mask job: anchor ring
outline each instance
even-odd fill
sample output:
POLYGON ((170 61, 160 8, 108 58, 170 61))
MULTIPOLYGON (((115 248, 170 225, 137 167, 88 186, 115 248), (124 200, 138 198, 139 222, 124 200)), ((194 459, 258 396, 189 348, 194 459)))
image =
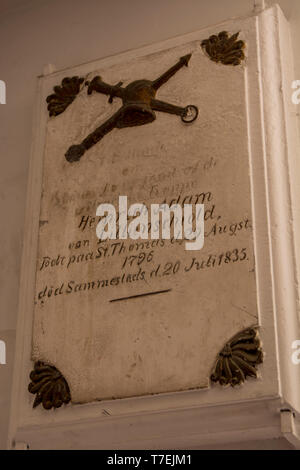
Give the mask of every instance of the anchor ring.
POLYGON ((181 120, 186 123, 190 123, 196 120, 198 116, 199 112, 198 108, 196 106, 192 105, 189 105, 185 107, 181 116, 181 120))

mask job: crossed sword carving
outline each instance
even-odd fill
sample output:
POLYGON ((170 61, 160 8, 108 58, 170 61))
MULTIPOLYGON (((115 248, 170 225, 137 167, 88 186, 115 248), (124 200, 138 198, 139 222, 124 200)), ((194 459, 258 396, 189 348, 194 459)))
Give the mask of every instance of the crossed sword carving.
POLYGON ((125 87, 122 87, 122 81, 115 85, 110 85, 102 81, 101 77, 97 76, 90 82, 86 82, 88 89, 87 93, 90 95, 94 91, 104 94, 109 95, 109 103, 112 103, 114 97, 122 98, 123 106, 106 121, 97 128, 90 134, 79 144, 71 146, 65 154, 67 161, 72 162, 79 161, 85 152, 87 150, 101 140, 104 136, 115 128, 131 127, 150 123, 156 119, 155 111, 164 112, 181 116, 182 121, 186 123, 191 123, 198 117, 198 108, 193 105, 189 105, 183 108, 163 101, 158 100, 155 98, 157 90, 184 66, 188 66, 191 55, 191 53, 180 58, 177 63, 155 80, 151 81, 146 79, 134 81, 125 87))

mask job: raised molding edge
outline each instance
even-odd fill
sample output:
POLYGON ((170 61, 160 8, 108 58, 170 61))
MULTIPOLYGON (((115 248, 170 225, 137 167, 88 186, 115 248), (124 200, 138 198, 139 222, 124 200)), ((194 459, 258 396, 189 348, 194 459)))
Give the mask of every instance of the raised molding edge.
POLYGON ((280 390, 283 400, 291 406, 295 411, 300 412, 300 365, 294 365, 291 359, 292 351, 291 346, 293 341, 300 338, 299 315, 299 271, 297 267, 297 243, 299 246, 299 176, 300 172, 299 163, 299 143, 297 131, 297 122, 291 111, 292 104, 291 95, 291 88, 293 68, 292 48, 289 25, 278 5, 262 12, 258 17, 261 70, 262 106, 264 115, 265 137, 265 155, 264 162, 267 179, 266 183, 268 203, 268 218, 270 250, 272 270, 273 310, 276 333, 276 345, 279 368, 280 390))

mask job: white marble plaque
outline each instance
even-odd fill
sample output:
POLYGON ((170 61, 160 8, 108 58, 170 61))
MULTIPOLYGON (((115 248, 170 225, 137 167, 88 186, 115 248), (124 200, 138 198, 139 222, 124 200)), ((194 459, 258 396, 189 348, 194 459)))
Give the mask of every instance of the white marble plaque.
MULTIPOLYGON (((192 103, 199 108, 199 116, 192 124, 184 124, 179 116, 157 112, 154 122, 141 126, 113 130, 87 151, 78 162, 67 162, 64 155, 70 146, 79 143, 97 127, 119 109, 123 102, 117 97, 109 104, 107 95, 96 93, 88 96, 85 85, 72 104, 61 114, 48 120, 45 147, 33 334, 32 358, 55 365, 63 374, 69 384, 73 403, 88 402, 99 399, 119 398, 208 387, 217 354, 232 335, 257 322, 257 314, 251 209, 245 76, 246 62, 238 66, 218 64, 210 60, 200 46, 199 40, 187 44, 97 70, 91 69, 88 80, 99 74, 106 83, 116 84, 122 80, 124 86, 137 79, 154 80, 186 54, 192 54, 188 67, 184 67, 159 89, 156 98, 183 107, 192 103), (100 203, 111 203, 118 207, 119 195, 128 195, 128 203, 205 204, 205 246, 199 251, 186 251, 184 240, 119 240, 99 241, 96 235, 97 218, 96 209, 100 203)), ((72 76, 72 69, 65 75, 72 76)))

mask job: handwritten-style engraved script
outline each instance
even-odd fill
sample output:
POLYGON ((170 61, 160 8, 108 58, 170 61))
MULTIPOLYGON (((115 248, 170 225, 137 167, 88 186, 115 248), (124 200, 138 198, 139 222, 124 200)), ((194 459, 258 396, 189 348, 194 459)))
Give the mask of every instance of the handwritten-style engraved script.
POLYGON ((33 333, 32 360, 52 365, 59 370, 69 385, 72 403, 209 387, 210 376, 218 354, 224 343, 238 332, 257 323, 254 252, 253 248, 246 103, 245 96, 245 64, 227 68, 210 60, 198 41, 94 70, 87 79, 102 75, 109 84, 123 82, 124 88, 140 76, 153 81, 177 62, 179 57, 192 53, 188 67, 182 67, 160 90, 160 101, 173 103, 181 109, 190 102, 199 108, 198 119, 187 125, 167 112, 145 125, 113 129, 101 141, 85 150, 85 157, 72 164, 65 160, 66 149, 85 138, 120 108, 118 100, 108 103, 105 94, 95 93, 92 100, 84 86, 64 112, 48 119, 44 156, 43 191, 41 205, 33 333), (109 203, 117 207, 120 195, 127 195, 128 204, 140 203, 149 208, 151 204, 204 204, 204 247, 199 251, 186 251, 184 239, 138 239, 98 240, 96 230, 99 219, 95 212, 99 204, 109 203))

